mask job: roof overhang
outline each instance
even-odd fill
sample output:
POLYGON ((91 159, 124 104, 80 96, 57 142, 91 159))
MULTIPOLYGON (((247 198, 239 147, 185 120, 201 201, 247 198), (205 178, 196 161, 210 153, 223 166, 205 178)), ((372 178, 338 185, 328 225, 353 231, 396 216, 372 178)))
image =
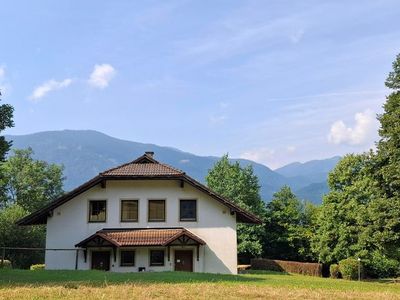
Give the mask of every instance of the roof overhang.
POLYGON ((231 214, 235 214, 238 222, 254 224, 262 224, 262 220, 255 215, 242 208, 230 200, 216 193, 207 187, 184 173, 177 175, 163 175, 143 176, 121 175, 117 176, 105 175, 104 172, 71 191, 51 202, 42 208, 21 219, 16 222, 17 225, 32 225, 47 224, 47 218, 52 215, 53 210, 63 204, 86 191, 99 184, 105 186, 105 181, 122 180, 178 180, 189 184, 197 189, 202 191, 229 208, 231 214))
POLYGON ((182 228, 137 228, 133 229, 103 229, 76 244, 75 247, 83 248, 96 247, 140 247, 145 246, 149 247, 154 246, 189 245, 205 245, 206 243, 200 238, 186 229, 182 228))

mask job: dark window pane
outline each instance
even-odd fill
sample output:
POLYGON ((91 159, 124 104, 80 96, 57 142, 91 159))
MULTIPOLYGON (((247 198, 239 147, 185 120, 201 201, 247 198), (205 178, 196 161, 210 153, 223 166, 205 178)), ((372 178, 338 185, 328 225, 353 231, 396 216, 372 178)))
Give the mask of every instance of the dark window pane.
POLYGON ((120 253, 120 261, 121 259, 120 265, 123 266, 134 266, 135 262, 135 251, 131 250, 131 251, 126 250, 122 250, 120 253))
POLYGON ((196 206, 196 200, 180 200, 180 220, 183 221, 196 221, 197 217, 196 206))
POLYGON ((122 200, 121 203, 121 221, 126 221, 137 222, 138 220, 138 200, 122 200))
POLYGON ((151 250, 150 253, 150 266, 164 266, 164 250, 151 250))
POLYGON ((105 222, 106 220, 106 201, 104 200, 95 200, 89 202, 89 222, 105 222))
POLYGON ((149 206, 148 219, 149 221, 153 221, 164 222, 165 220, 165 200, 149 200, 149 206))

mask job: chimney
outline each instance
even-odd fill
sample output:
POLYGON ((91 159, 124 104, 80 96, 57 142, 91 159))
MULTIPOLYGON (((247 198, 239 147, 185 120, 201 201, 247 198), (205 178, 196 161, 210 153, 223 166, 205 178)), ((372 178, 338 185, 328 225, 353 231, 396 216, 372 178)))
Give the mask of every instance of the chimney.
POLYGON ((145 155, 150 157, 153 158, 154 152, 152 151, 147 151, 146 150, 145 155))

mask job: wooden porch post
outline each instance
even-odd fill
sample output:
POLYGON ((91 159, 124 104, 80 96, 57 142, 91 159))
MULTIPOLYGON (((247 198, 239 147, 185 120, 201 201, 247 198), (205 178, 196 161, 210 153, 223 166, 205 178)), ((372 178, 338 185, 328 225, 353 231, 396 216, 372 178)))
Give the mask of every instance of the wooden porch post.
POLYGON ((78 257, 79 251, 79 249, 76 249, 75 264, 75 270, 79 269, 78 268, 78 259, 79 255, 78 257))

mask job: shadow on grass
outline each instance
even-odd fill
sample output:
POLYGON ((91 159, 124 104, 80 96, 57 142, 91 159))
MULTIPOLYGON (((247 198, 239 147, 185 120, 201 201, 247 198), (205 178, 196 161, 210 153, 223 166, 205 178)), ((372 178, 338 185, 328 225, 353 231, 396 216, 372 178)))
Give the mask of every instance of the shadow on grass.
POLYGON ((25 270, 0 270, 0 287, 20 286, 31 285, 37 286, 60 285, 70 288, 78 287, 76 284, 88 286, 100 286, 112 284, 120 284, 133 283, 137 284, 156 283, 230 283, 258 282, 265 281, 265 278, 260 278, 237 275, 230 275, 201 273, 167 272, 116 273, 91 270, 86 271, 64 270, 39 270, 35 271, 25 270))

